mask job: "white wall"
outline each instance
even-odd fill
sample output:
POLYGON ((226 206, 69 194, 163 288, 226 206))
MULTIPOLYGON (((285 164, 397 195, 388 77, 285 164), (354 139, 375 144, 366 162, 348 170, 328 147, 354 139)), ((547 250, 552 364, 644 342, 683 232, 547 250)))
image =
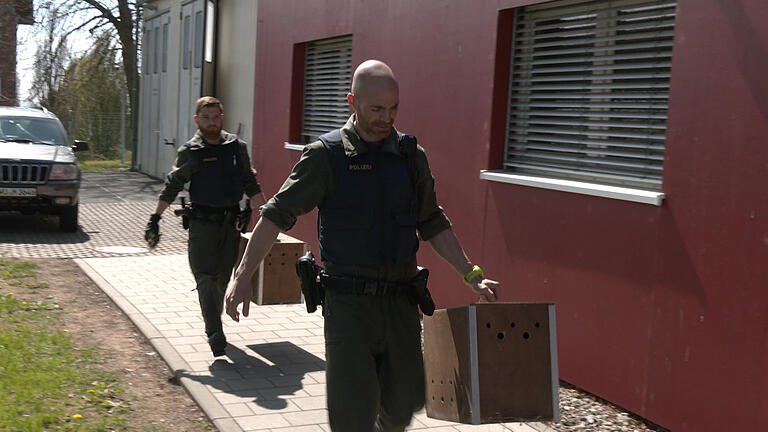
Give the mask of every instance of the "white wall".
POLYGON ((224 128, 231 133, 236 133, 240 128, 240 137, 248 143, 249 153, 251 149, 252 139, 253 103, 256 47, 257 0, 219 0, 219 35, 217 79, 217 97, 223 102, 225 110, 224 128))

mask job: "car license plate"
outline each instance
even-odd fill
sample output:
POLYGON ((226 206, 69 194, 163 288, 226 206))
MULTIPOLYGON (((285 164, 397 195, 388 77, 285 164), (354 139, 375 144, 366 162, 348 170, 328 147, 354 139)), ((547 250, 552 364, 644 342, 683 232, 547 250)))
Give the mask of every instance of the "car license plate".
POLYGON ((14 188, 0 187, 0 196, 11 197, 37 197, 37 188, 14 188))

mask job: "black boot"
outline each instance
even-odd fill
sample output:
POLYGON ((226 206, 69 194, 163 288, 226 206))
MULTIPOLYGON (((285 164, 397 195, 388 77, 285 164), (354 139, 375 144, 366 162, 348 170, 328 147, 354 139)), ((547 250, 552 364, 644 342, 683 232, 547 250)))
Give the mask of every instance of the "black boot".
POLYGON ((225 350, 228 344, 227 343, 225 335, 221 332, 215 332, 208 338, 208 342, 211 349, 214 357, 224 356, 226 354, 225 350))

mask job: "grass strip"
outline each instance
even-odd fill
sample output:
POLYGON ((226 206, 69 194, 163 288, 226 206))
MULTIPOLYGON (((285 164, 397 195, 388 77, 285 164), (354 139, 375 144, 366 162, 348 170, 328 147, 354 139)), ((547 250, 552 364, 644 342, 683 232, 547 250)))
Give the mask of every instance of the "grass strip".
POLYGON ((53 303, 26 301, 8 289, 34 285, 34 264, 19 262, 0 261, 0 290, 8 292, 0 293, 0 407, 0 430, 17 431, 116 431, 127 426, 122 413, 126 411, 128 402, 121 399, 122 390, 115 378, 98 369, 92 350, 79 350, 74 347, 67 329, 58 328, 57 316, 60 312, 58 305, 53 303))

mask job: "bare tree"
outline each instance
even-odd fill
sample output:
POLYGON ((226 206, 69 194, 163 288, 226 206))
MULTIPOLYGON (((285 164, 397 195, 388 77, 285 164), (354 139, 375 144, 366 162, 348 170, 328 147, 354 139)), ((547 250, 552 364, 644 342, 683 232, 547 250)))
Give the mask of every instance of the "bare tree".
POLYGON ((60 5, 47 1, 39 4, 36 12, 38 24, 44 32, 43 40, 38 44, 34 59, 34 76, 30 92, 30 96, 39 101, 42 105, 50 108, 56 105, 56 96, 61 85, 70 59, 70 54, 67 42, 69 32, 65 31, 67 13, 61 9, 60 5))
POLYGON ((93 33, 95 29, 107 26, 111 27, 116 33, 121 52, 121 58, 125 75, 125 81, 129 90, 129 99, 132 112, 137 114, 138 108, 138 82, 134 81, 138 78, 137 70, 136 41, 135 27, 137 20, 139 1, 119 0, 68 0, 73 9, 87 14, 87 18, 78 28, 88 28, 93 33))

